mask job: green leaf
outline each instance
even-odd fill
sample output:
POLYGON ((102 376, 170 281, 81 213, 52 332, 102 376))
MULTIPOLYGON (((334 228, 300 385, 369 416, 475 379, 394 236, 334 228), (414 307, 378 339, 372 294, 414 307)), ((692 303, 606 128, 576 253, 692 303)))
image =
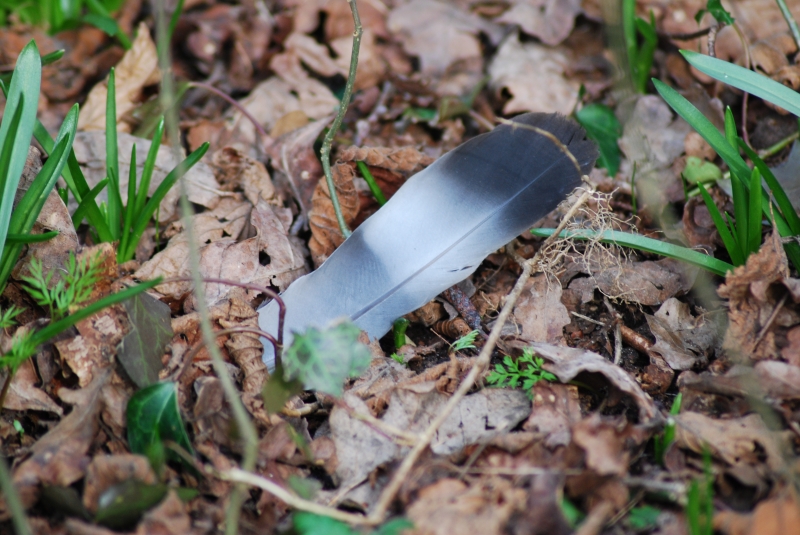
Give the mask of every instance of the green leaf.
POLYGON ((19 54, 9 87, 0 129, 0 203, 0 247, 5 243, 16 192, 26 161, 36 119, 41 79, 41 57, 34 41, 30 41, 19 54))
POLYGON ((692 51, 683 50, 679 51, 691 65, 709 76, 741 90, 759 97, 800 117, 800 94, 788 87, 767 77, 731 63, 692 51))
POLYGON ((370 349, 357 341, 361 330, 351 322, 347 321, 321 331, 312 327, 304 333, 295 333, 293 343, 285 352, 283 357, 284 373, 287 380, 298 379, 309 389, 317 390, 338 397, 342 396, 344 380, 359 376, 369 365, 371 358, 370 349))
POLYGON ((611 108, 602 104, 590 104, 580 109, 575 115, 576 119, 586 131, 588 137, 597 143, 599 150, 599 166, 607 169, 610 176, 615 176, 619 170, 620 162, 620 151, 617 143, 622 131, 621 125, 611 108))
POLYGON ((286 380, 282 367, 277 367, 274 373, 271 374, 264 387, 262 395, 263 397, 265 410, 269 413, 276 414, 282 410, 285 404, 291 397, 300 393, 303 391, 303 383, 299 380, 286 380))
MULTIPOLYGON (((638 235, 609 230, 600 233, 600 241, 640 250, 684 261, 722 276, 735 268, 731 264, 694 250, 638 235)), ((580 230, 578 231, 565 231, 560 234, 561 237, 567 237, 571 239, 582 239, 587 240, 596 238, 599 233, 589 230, 580 230)), ((549 237, 555 229, 534 229, 530 232, 537 237, 549 237)))
POLYGON ((761 212, 761 197, 762 193, 761 180, 761 175, 757 167, 753 169, 750 186, 749 211, 747 223, 748 227, 747 233, 748 239, 747 250, 748 254, 757 252, 761 244, 761 229, 762 225, 761 212))
POLYGON ((362 176, 367 183, 371 192, 380 206, 383 206, 387 201, 385 196, 367 166, 363 161, 357 161, 356 164, 362 176))
POLYGON ((359 535, 350 526, 340 521, 332 519, 332 518, 305 512, 295 512, 292 516, 293 526, 298 535, 359 535))
POLYGON ((656 528, 658 524, 658 519, 662 511, 652 506, 646 505, 640 507, 636 507, 631 510, 628 517, 628 522, 631 527, 636 530, 650 530, 656 528))
POLYGON ((393 326, 393 337, 396 351, 406 343, 406 333, 407 329, 410 324, 409 320, 401 317, 394 321, 393 326))
POLYGON ((745 261, 737 242, 723 218, 718 208, 704 186, 700 183, 698 183, 699 190, 709 212, 720 236, 732 261, 735 266, 742 265, 745 261))
POLYGON ((695 17, 696 22, 699 24, 706 12, 710 13, 718 23, 722 23, 726 25, 734 25, 735 20, 731 15, 721 4, 721 0, 708 0, 706 7, 707 8, 699 10, 695 17))
POLYGON ((104 491, 98 498, 98 506, 94 522, 112 529, 121 530, 134 527, 146 512, 161 502, 168 492, 168 487, 164 484, 148 484, 135 479, 130 479, 111 486, 104 491))
POLYGON ((146 293, 141 293, 123 303, 131 322, 132 329, 123 339, 117 347, 117 359, 121 364, 128 376, 140 389, 157 382, 159 372, 163 367, 161 359, 173 335, 170 319, 171 315, 169 306, 146 293))
POLYGON ((114 240, 118 240, 120 236, 122 205, 119 183, 119 167, 117 137, 115 90, 115 70, 112 66, 108 76, 106 106, 105 142, 106 146, 106 175, 109 179, 108 188, 108 196, 107 221, 114 240))
POLYGON ((84 195, 72 217, 73 225, 77 228, 81 223, 84 217, 88 216, 91 209, 97 209, 99 214, 99 208, 95 201, 96 198, 109 182, 109 178, 104 178, 89 191, 84 195))
POLYGON ((45 242, 55 237, 59 234, 57 231, 50 231, 40 234, 8 234, 6 240, 6 244, 12 243, 13 244, 25 244, 45 242))
POLYGON ((694 185, 701 183, 713 182, 722 179, 723 175, 719 167, 712 163, 695 156, 690 156, 686 158, 686 165, 682 174, 685 180, 690 184, 694 185))
MULTIPOLYGON (((126 412, 128 431, 128 441, 131 452, 146 455, 152 444, 157 441, 172 440, 188 452, 193 453, 192 448, 181 417, 177 399, 176 384, 168 382, 160 382, 142 389, 135 393, 129 400, 126 412)), ((166 455, 175 461, 183 459, 169 449, 166 455)))

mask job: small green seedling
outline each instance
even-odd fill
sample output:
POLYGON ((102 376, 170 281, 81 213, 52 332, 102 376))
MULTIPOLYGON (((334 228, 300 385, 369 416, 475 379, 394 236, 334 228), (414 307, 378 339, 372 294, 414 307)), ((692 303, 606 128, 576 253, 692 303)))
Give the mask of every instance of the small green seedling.
POLYGON ((664 431, 654 437, 654 454, 657 462, 662 465, 664 464, 664 456, 666 452, 675 439, 675 421, 673 417, 679 414, 682 401, 682 394, 678 394, 675 398, 673 402, 669 413, 670 417, 665 426, 664 431))
POLYGON ((462 351, 468 349, 475 349, 476 347, 474 343, 480 333, 480 330, 473 330, 455 341, 450 347, 450 350, 454 352, 462 351))
POLYGON ((623 0, 622 5, 623 12, 622 17, 624 37, 631 77, 636 91, 641 94, 645 94, 650 71, 653 64, 654 55, 658 42, 654 13, 650 12, 650 21, 648 22, 636 16, 635 11, 636 0, 623 0))
POLYGON ((40 307, 47 309, 52 320, 59 320, 69 315, 70 311, 88 300, 95 285, 99 279, 99 274, 101 269, 99 256, 89 259, 76 260, 74 253, 70 252, 66 270, 56 284, 51 284, 54 275, 52 271, 44 275, 42 261, 33 258, 30 266, 31 276, 23 277, 23 281, 28 284, 24 287, 40 307))
POLYGON ((713 503, 713 476, 711 464, 711 455, 708 449, 704 447, 703 452, 703 460, 704 474, 702 479, 695 479, 690 484, 687 496, 686 514, 690 535, 713 535, 714 530, 713 525, 713 516, 714 512, 713 503))
POLYGON ((496 387, 521 388, 531 397, 531 390, 535 384, 542 380, 554 382, 559 379, 553 374, 543 369, 544 359, 537 356, 532 348, 525 348, 522 355, 516 360, 509 356, 505 356, 502 364, 496 364, 494 369, 486 378, 487 383, 496 387))

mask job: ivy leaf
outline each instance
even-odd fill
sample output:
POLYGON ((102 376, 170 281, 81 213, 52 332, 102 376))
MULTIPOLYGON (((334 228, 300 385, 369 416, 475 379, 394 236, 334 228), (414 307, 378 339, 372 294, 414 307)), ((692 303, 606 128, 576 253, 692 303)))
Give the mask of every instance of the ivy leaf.
POLYGON ((620 166, 620 151, 617 142, 621 135, 622 128, 612 109, 602 104, 590 104, 580 109, 575 115, 576 119, 586 131, 588 137, 597 143, 599 151, 599 166, 607 169, 610 176, 615 176, 620 166))
MULTIPOLYGON (((146 455, 154 451, 155 443, 164 440, 170 440, 178 444, 188 452, 193 453, 190 441, 181 418, 177 400, 175 383, 165 382, 154 384, 135 393, 131 398, 128 404, 126 413, 128 428, 128 441, 131 452, 146 455)), ((167 458, 174 460, 183 460, 171 450, 167 450, 167 458)), ((150 464, 159 465, 158 460, 153 460, 150 464)))
POLYGON ((98 500, 98 508, 95 518, 97 523, 113 529, 123 529, 135 526, 144 513, 159 503, 165 496, 168 490, 167 486, 163 484, 148 484, 134 479, 130 479, 114 485, 110 487, 101 494, 98 500))
POLYGON ((343 394, 343 383, 347 378, 359 376, 369 365, 371 358, 370 349, 357 341, 361 331, 352 322, 346 321, 321 331, 312 327, 302 334, 296 333, 292 344, 285 353, 283 362, 286 381, 299 380, 308 388, 339 397, 343 394))

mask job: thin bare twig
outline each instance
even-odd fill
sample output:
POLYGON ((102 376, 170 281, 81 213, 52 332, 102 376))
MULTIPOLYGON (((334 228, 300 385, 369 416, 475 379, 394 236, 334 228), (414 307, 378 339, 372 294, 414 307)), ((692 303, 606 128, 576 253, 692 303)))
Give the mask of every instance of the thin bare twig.
POLYGON ((333 139, 341 126, 343 118, 347 110, 355 81, 361 39, 363 31, 358 12, 356 0, 348 0, 354 21, 354 28, 351 57, 348 78, 337 115, 325 136, 320 152, 322 164, 330 196, 340 231, 346 239, 350 236, 351 232, 344 219, 332 175, 330 161, 330 155, 333 139))

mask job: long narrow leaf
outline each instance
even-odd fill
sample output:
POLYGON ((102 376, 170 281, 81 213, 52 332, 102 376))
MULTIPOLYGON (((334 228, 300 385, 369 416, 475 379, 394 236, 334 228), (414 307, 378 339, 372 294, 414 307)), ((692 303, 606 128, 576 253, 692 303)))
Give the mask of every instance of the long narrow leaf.
POLYGON ((129 172, 127 205, 124 210, 124 222, 120 238, 120 242, 118 250, 118 261, 124 256, 124 252, 130 247, 130 233, 132 226, 134 215, 134 208, 136 200, 136 145, 133 143, 129 172))
POLYGON ((699 190, 719 234, 734 265, 740 265, 744 263, 744 259, 741 253, 739 245, 728 227, 715 203, 705 188, 702 183, 698 183, 699 190))
POLYGON ((778 209, 785 219, 792 232, 793 235, 800 235, 800 218, 797 213, 782 186, 777 180, 770 169, 759 155, 743 142, 739 137, 739 145, 758 169, 766 182, 771 193, 775 200, 778 209))
MULTIPOLYGON (((594 239, 599 235, 602 242, 628 247, 677 259, 702 268, 722 276, 734 269, 732 265, 708 255, 685 247, 675 245, 638 235, 617 231, 607 230, 600 233, 589 230, 578 230, 576 231, 563 231, 559 236, 574 239, 581 239, 585 240, 594 239)), ((534 229, 530 231, 534 236, 547 237, 553 234, 554 229, 534 229)))
POLYGON ((725 132, 725 136, 728 142, 734 150, 738 150, 738 136, 734 118, 731 110, 729 106, 725 110, 724 122, 725 132))
POLYGON ((749 204, 748 227, 747 236, 748 234, 748 241, 747 250, 748 254, 757 252, 761 244, 761 198, 762 194, 761 179, 761 175, 757 167, 753 169, 751 180, 749 204))
POLYGON ((740 250, 745 259, 748 255, 747 244, 749 243, 747 235, 748 225, 748 194, 749 184, 746 186, 742 181, 732 177, 731 181, 732 197, 734 208, 735 225, 730 228, 735 233, 740 250))
POLYGON ((767 101, 783 108, 795 115, 800 116, 800 94, 778 82, 732 63, 695 52, 681 49, 681 53, 690 64, 707 75, 746 92, 757 96, 767 101))
POLYGON ((40 234, 15 234, 9 233, 6 238, 6 244, 25 244, 45 242, 59 235, 58 231, 50 231, 40 234))
MULTIPOLYGON (((726 163, 729 167, 733 176, 732 181, 739 179, 745 181, 745 186, 748 190, 750 185, 746 181, 750 176, 750 169, 735 149, 728 143, 726 139, 712 123, 695 107, 676 91, 657 79, 652 79, 653 83, 659 93, 670 106, 700 134, 726 163)), ((775 214, 774 223, 781 236, 791 236, 792 232, 782 215, 775 214)), ((766 196, 762 196, 762 210, 766 216, 770 217, 770 207, 766 196)))
MULTIPOLYGON (((162 116, 159 121, 154 134, 152 140, 144 165, 140 184, 136 195, 134 213, 135 217, 138 218, 144 207, 148 196, 151 180, 163 134, 164 128, 164 117, 162 116)), ((130 198, 127 204, 131 205, 130 198)))
POLYGON ((120 236, 122 205, 119 183, 119 167, 117 137, 115 83, 115 70, 113 67, 109 72, 107 88, 105 136, 106 146, 106 169, 109 180, 108 187, 108 195, 107 222, 114 240, 118 240, 120 236))
POLYGON ((14 203, 16 190, 25 165, 36 119, 41 77, 41 57, 34 41, 31 41, 20 53, 7 92, 7 99, 2 121, 0 125, 0 147, 4 147, 0 157, 7 160, 2 162, 2 175, 0 175, 0 247, 4 243, 8 230, 9 220, 14 203), (14 140, 8 151, 4 150, 8 139, 14 140))
POLYGON ((126 257, 121 261, 126 261, 131 258, 137 244, 145 230, 151 217, 167 193, 182 176, 196 163, 200 160, 207 151, 210 144, 206 142, 193 152, 166 176, 147 203, 143 209, 137 216, 130 242, 131 246, 126 253, 126 257))
POLYGON ((85 195, 72 217, 73 225, 77 228, 90 209, 97 209, 99 213, 100 210, 95 201, 100 192, 105 188, 108 183, 108 178, 104 178, 93 188, 85 195))

